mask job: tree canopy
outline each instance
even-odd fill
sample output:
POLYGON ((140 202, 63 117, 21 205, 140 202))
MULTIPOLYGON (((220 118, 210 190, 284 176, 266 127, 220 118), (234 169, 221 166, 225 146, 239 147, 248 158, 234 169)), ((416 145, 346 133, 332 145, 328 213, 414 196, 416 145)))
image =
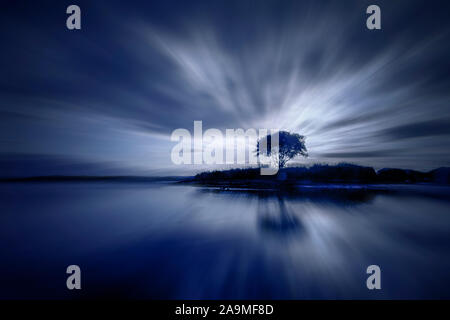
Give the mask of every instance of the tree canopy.
POLYGON ((258 158, 262 153, 261 148, 261 144, 266 143, 267 153, 268 156, 276 157, 278 156, 279 163, 279 167, 282 168, 285 166, 287 161, 298 155, 306 157, 308 156, 307 150, 305 144, 305 137, 296 133, 292 133, 285 131, 279 131, 279 145, 278 152, 272 149, 272 135, 268 135, 258 140, 257 145, 256 151, 258 158))

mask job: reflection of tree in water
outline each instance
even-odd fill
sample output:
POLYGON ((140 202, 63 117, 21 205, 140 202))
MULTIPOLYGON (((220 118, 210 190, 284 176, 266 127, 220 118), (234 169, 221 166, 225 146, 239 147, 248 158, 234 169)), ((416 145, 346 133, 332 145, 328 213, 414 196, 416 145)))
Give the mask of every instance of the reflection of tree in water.
POLYGON ((355 206, 373 201, 377 194, 384 193, 388 191, 363 188, 337 187, 333 188, 316 186, 312 187, 307 187, 276 189, 257 189, 219 187, 202 188, 198 190, 199 194, 210 193, 218 193, 232 197, 243 197, 249 199, 256 198, 258 202, 257 213, 257 224, 261 231, 272 235, 283 236, 305 233, 305 229, 301 220, 301 213, 293 211, 290 207, 289 203, 295 203, 308 202, 334 205, 340 207, 355 206))
POLYGON ((265 200, 276 197, 280 200, 292 202, 302 202, 307 201, 317 203, 332 204, 338 206, 353 206, 366 203, 370 203, 379 194, 387 194, 391 192, 387 190, 362 188, 338 187, 333 188, 316 186, 312 187, 295 187, 279 189, 260 189, 238 188, 219 186, 211 186, 197 189, 198 194, 213 193, 218 193, 235 197, 257 198, 259 200, 265 200))
POLYGON ((282 194, 278 193, 276 197, 264 198, 258 198, 258 225, 262 231, 269 232, 274 234, 285 235, 301 231, 303 228, 300 220, 287 206, 282 194))

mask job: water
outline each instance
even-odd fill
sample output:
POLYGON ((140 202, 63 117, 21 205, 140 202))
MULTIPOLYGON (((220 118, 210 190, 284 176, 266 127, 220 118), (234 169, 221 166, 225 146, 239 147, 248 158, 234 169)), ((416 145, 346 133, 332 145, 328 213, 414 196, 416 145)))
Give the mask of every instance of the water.
POLYGON ((298 192, 286 192, 247 190, 226 190, 168 183, 5 183, 0 185, 0 298, 106 298, 211 299, 369 299, 450 298, 450 192, 448 187, 419 186, 372 190, 353 188, 304 188, 298 192), (80 265, 82 272, 82 290, 66 290, 66 267, 73 264, 80 265), (373 264, 381 267, 381 290, 368 290, 366 286, 366 267, 373 264))

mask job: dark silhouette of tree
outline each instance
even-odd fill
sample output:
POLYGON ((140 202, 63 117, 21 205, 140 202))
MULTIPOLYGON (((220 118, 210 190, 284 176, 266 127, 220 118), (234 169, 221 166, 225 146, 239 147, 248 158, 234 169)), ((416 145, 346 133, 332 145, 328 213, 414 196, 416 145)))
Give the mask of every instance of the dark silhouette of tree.
POLYGON ((268 135, 258 140, 256 149, 256 153, 258 157, 262 154, 261 147, 260 147, 262 143, 267 143, 267 156, 277 157, 278 155, 279 163, 279 167, 282 168, 285 166, 286 162, 296 156, 300 155, 306 157, 308 156, 307 150, 305 144, 305 137, 296 133, 292 133, 285 131, 279 131, 279 148, 278 152, 272 149, 271 143, 272 139, 272 135, 268 135))

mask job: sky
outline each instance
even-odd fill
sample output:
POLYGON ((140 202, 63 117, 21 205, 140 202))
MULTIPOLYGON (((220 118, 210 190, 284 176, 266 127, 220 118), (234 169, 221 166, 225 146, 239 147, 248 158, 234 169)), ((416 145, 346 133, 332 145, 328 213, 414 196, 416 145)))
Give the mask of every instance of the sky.
POLYGON ((347 162, 379 168, 398 167, 425 170, 450 165, 450 29, 448 1, 368 1, 362 0, 230 1, 20 1, 2 2, 0 17, 1 65, 0 88, 0 176, 23 176, 56 174, 77 175, 188 175, 214 168, 206 165, 174 165, 171 160, 171 150, 177 144, 169 139, 174 129, 185 128, 192 132, 194 120, 202 120, 204 129, 273 128, 295 132, 305 136, 309 158, 292 159, 292 164, 330 163, 347 162), (75 3, 81 8, 81 30, 68 30, 66 8, 75 3), (368 30, 366 8, 375 3, 381 8, 381 30, 368 30))

